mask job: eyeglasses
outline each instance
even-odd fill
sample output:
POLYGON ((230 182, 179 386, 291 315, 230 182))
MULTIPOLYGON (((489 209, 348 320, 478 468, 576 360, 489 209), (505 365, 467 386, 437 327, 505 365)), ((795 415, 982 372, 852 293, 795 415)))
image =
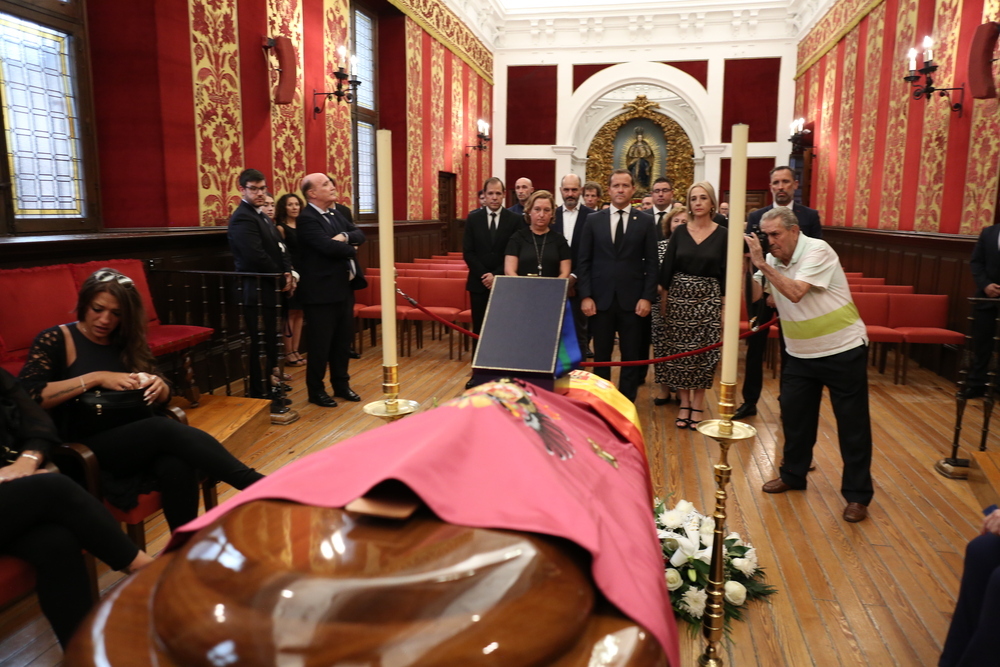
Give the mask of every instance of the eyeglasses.
POLYGON ((112 270, 105 269, 97 272, 94 275, 95 280, 99 282, 109 282, 113 280, 117 281, 121 285, 125 287, 134 287, 134 281, 129 277, 112 270))
POLYGON ((670 192, 674 189, 670 188, 656 188, 658 189, 653 189, 652 192, 656 194, 661 194, 670 192))
POLYGON ((250 192, 255 194, 260 193, 265 193, 268 191, 267 186, 262 186, 260 187, 249 185, 243 188, 250 192))

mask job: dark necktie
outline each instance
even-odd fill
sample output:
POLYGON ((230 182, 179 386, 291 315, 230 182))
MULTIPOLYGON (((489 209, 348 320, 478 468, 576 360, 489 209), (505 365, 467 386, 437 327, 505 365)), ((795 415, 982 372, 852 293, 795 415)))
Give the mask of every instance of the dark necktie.
POLYGON ((624 210, 617 210, 619 217, 616 227, 614 245, 616 252, 620 250, 623 244, 625 231, 624 230, 624 210))
POLYGON ((666 211, 661 211, 657 213, 657 226, 662 227, 662 224, 663 218, 666 214, 666 211))
POLYGON ((491 220, 490 221, 490 234, 491 242, 495 241, 496 233, 496 213, 491 211, 490 216, 491 220))

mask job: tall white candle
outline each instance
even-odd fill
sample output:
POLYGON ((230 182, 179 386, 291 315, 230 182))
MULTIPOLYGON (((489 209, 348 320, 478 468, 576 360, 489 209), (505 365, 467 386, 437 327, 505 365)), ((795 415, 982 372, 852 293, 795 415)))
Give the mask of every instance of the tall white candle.
POLYGON ((723 336, 721 380, 725 383, 735 384, 737 380, 737 370, 739 335, 740 301, 743 297, 743 287, 741 281, 743 274, 743 239, 746 203, 746 189, 748 125, 744 124, 732 125, 731 175, 729 189, 729 199, 730 209, 727 251, 727 269, 725 285, 726 300, 723 321, 723 336))
POLYGON ((915 48, 911 48, 908 53, 909 69, 913 73, 917 68, 917 51, 915 48))
POLYGON ((397 341, 395 297, 394 240, 392 197, 391 130, 377 130, 376 145, 378 202, 379 244, 382 322, 383 366, 393 366, 397 365, 397 341))
POLYGON ((933 39, 929 36, 925 36, 923 42, 924 54, 924 58, 925 62, 933 62, 933 39))

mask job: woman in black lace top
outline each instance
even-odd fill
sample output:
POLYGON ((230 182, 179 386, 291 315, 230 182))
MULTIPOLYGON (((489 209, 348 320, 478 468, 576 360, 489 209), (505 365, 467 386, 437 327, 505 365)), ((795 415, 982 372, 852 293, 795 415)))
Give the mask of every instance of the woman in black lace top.
POLYGON ((55 473, 47 473, 42 467, 52 448, 60 443, 53 421, 15 381, 9 373, 0 368, 0 512, 4 516, 0 540, 0 553, 15 556, 32 564, 36 574, 36 590, 42 610, 50 622, 60 642, 64 646, 93 603, 88 574, 81 549, 85 549, 115 569, 133 571, 151 562, 149 556, 138 549, 122 532, 118 524, 98 501, 68 477, 55 473))
POLYGON ((159 415, 138 415, 135 421, 97 432, 83 429, 78 415, 81 408, 76 399, 89 390, 142 390, 145 402, 151 407, 164 406, 170 399, 170 388, 156 372, 155 362, 146 341, 143 303, 130 278, 111 269, 101 269, 88 278, 81 287, 77 307, 78 321, 44 330, 36 337, 19 378, 34 399, 51 412, 63 440, 81 442, 92 450, 100 463, 104 498, 126 512, 137 504, 137 495, 156 489, 161 492, 164 514, 171 531, 198 516, 198 483, 197 470, 242 490, 263 476, 235 459, 219 442, 205 432, 159 415))

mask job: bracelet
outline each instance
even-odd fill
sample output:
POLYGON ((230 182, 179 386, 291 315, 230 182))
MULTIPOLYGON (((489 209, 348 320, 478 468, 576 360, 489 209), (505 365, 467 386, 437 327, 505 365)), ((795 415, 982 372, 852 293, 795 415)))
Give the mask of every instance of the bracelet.
POLYGON ((80 383, 81 387, 85 393, 87 390, 87 388, 82 376, 79 376, 80 383))
POLYGON ((33 460, 37 463, 41 463, 41 458, 33 454, 27 453, 28 452, 24 452, 20 454, 21 457, 28 458, 33 460))

